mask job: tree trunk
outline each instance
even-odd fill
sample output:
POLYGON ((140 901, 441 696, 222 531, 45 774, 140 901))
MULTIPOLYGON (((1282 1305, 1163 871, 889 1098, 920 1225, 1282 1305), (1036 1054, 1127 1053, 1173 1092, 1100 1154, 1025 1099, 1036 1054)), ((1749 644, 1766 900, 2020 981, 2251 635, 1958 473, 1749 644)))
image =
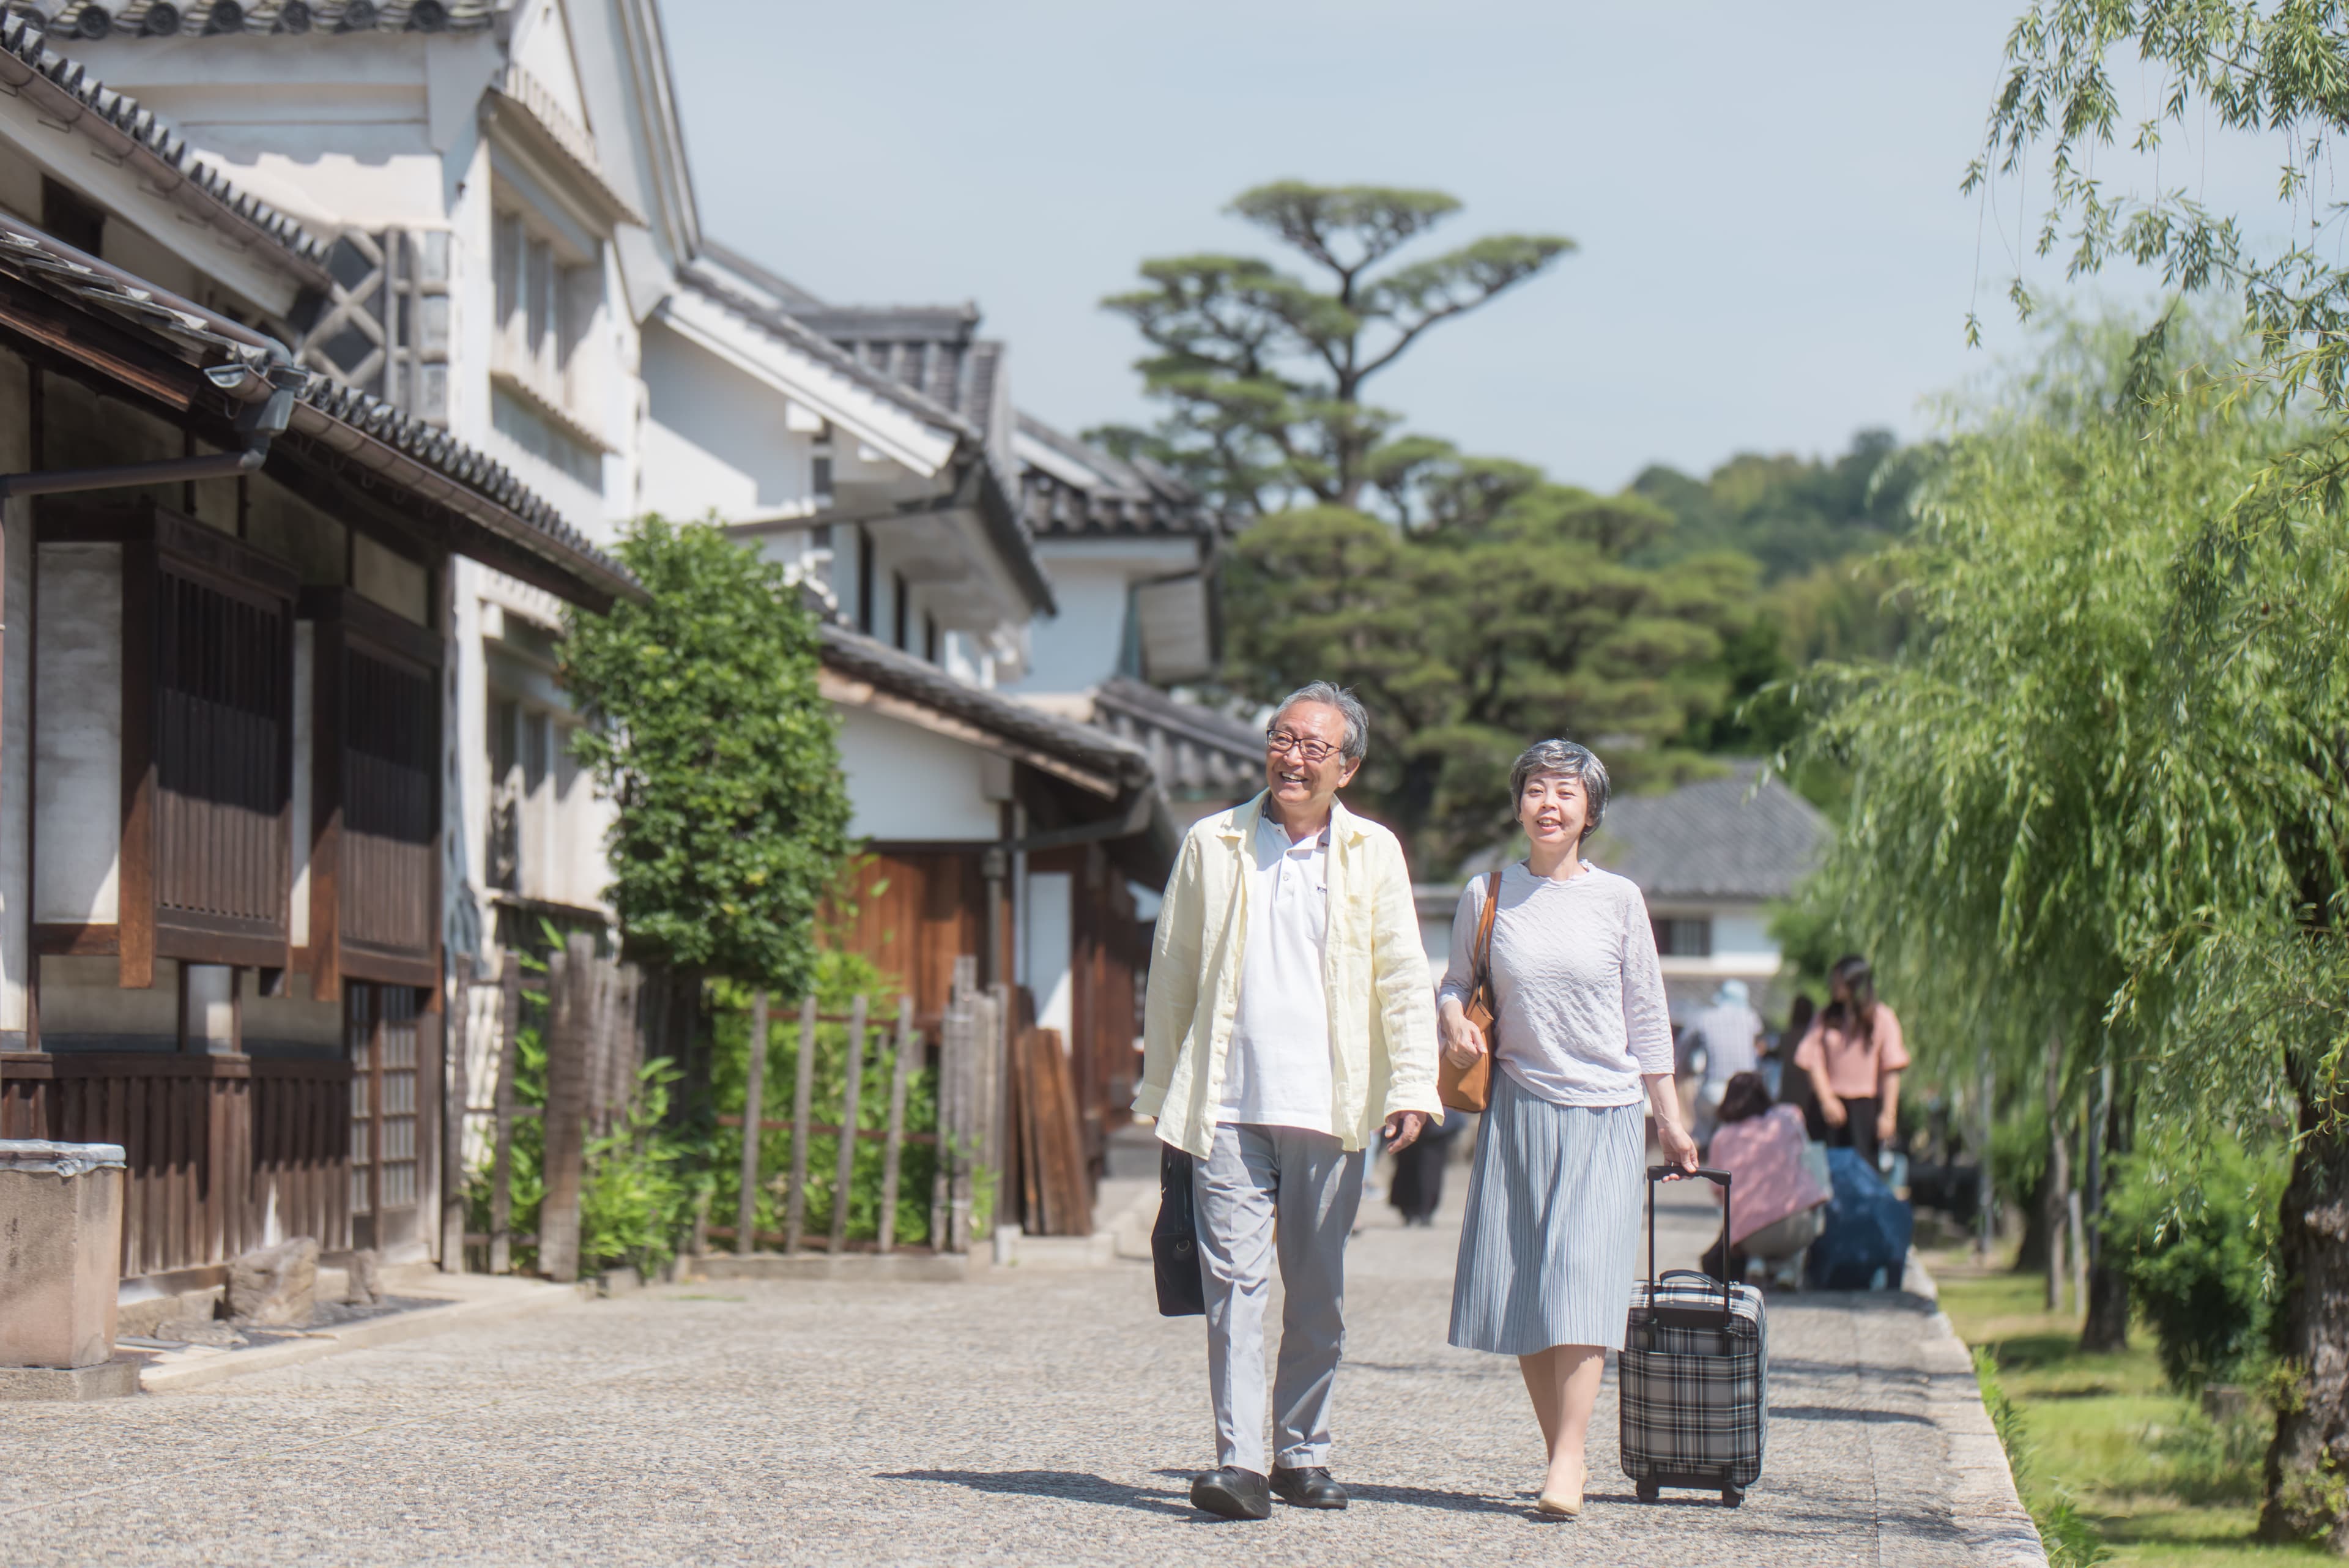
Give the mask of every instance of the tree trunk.
POLYGON ((2288 1066, 2299 1106, 2300 1140, 2280 1210, 2279 1272, 2285 1285, 2274 1332, 2274 1348, 2292 1380, 2295 1397, 2280 1401, 2275 1437, 2267 1456, 2260 1536, 2275 1543, 2322 1537, 2335 1553, 2349 1554, 2349 1506, 2344 1506, 2343 1477, 2349 1472, 2349 1098, 2323 1096, 2307 1064, 2288 1066))
POLYGON ((2101 1153, 2093 1165, 2088 1237, 2090 1268, 2081 1348, 2087 1353, 2126 1351, 2130 1307, 2127 1259, 2115 1257, 2104 1241, 2102 1223, 2110 1187, 2113 1157, 2127 1151, 2129 1141, 2122 1106, 2115 1092, 2113 1070, 2108 1064, 2100 1076, 2101 1114, 2097 1122, 2101 1153))
POLYGON ((2048 1235, 2045 1309, 2052 1313, 2063 1310, 2064 1278, 2069 1267, 2065 1241, 2071 1223, 2069 1144, 2062 1127, 2062 1048, 2060 1038, 2051 1033, 2045 1058, 2045 1104, 2049 1142, 2049 1161, 2044 1187, 2046 1231, 2048 1235))

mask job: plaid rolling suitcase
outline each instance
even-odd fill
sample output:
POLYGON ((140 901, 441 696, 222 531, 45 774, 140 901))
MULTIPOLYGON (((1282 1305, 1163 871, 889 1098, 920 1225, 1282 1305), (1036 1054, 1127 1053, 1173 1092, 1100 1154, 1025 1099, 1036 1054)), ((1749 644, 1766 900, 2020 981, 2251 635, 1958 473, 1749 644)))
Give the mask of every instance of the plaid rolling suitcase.
MULTIPOLYGON (((1766 1325, 1760 1291, 1684 1269, 1655 1274, 1654 1183, 1667 1178, 1673 1167, 1649 1168, 1649 1280, 1634 1285, 1619 1374, 1621 1465, 1642 1501, 1654 1501, 1664 1486, 1719 1490, 1724 1506, 1736 1507, 1761 1472, 1767 1423, 1766 1325)), ((1727 1172, 1704 1168, 1693 1173, 1722 1187, 1725 1225, 1731 1179, 1727 1172)))

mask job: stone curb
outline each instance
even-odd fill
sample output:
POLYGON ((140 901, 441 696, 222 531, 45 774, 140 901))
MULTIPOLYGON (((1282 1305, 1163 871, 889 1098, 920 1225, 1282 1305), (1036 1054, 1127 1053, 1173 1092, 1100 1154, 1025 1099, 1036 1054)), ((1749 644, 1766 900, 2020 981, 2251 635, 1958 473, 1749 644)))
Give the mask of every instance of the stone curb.
POLYGON ((173 1351, 141 1368, 139 1386, 149 1394, 182 1391, 242 1376, 316 1361, 354 1350, 378 1347, 458 1328, 488 1325, 534 1315, 595 1295, 595 1286, 517 1282, 492 1297, 458 1301, 311 1333, 299 1340, 199 1355, 173 1351))
MULTIPOLYGON (((2009 1461, 1982 1397, 1970 1351, 1939 1307, 1928 1320, 1931 1334, 1920 1347, 1920 1365, 1928 1376, 1923 1413, 1949 1440, 1951 1518, 1979 1561, 2002 1568, 2047 1568, 2048 1557, 2037 1528, 2020 1498, 2009 1461)), ((1912 1249, 1902 1284, 1906 1292, 1938 1303, 1938 1284, 1912 1249)))

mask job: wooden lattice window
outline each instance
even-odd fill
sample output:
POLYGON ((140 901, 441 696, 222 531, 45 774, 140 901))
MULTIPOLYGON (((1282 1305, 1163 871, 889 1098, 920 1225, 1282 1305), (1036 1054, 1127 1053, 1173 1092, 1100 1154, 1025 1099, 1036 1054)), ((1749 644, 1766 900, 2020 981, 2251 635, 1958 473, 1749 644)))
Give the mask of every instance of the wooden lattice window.
POLYGON ((43 951, 119 952, 123 986, 151 986, 158 959, 275 969, 287 963, 290 917, 293 630, 296 581, 289 570, 228 535, 149 502, 47 505, 38 516, 41 545, 119 551, 107 566, 93 555, 84 563, 84 593, 119 577, 121 616, 119 710, 107 711, 118 693, 91 691, 85 696, 119 747, 120 835, 114 925, 36 929, 43 951))
POLYGON ((345 1018, 347 1052, 352 1069, 350 1202, 355 1246, 381 1248, 415 1239, 419 1199, 420 1039, 430 1018, 420 1006, 418 991, 406 986, 352 983, 347 989, 345 1018))
POLYGON ((312 835, 311 966, 314 995, 332 997, 346 978, 426 987, 438 983, 441 640, 437 634, 401 619, 346 590, 313 590, 303 597, 304 614, 316 620, 312 835))

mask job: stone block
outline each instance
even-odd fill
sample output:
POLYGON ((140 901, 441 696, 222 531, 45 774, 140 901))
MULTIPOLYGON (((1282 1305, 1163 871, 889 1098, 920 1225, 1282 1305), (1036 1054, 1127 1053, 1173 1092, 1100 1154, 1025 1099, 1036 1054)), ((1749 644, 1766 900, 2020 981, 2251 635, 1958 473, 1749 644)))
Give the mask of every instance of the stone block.
POLYGON ((0 1401, 83 1401, 131 1396, 140 1392, 142 1358, 125 1354, 94 1365, 72 1368, 39 1367, 0 1367, 0 1401))
POLYGON ((384 1297, 378 1253, 369 1248, 350 1252, 347 1261, 347 1284, 340 1299, 343 1305, 367 1306, 380 1303, 384 1297))
POLYGON ((114 1355, 125 1157, 120 1146, 0 1139, 0 1366, 69 1369, 106 1365, 114 1355))
POLYGON ((231 1262, 226 1301, 232 1322, 253 1326, 307 1326, 315 1307, 318 1250, 316 1241, 304 1236, 245 1253, 231 1262))

